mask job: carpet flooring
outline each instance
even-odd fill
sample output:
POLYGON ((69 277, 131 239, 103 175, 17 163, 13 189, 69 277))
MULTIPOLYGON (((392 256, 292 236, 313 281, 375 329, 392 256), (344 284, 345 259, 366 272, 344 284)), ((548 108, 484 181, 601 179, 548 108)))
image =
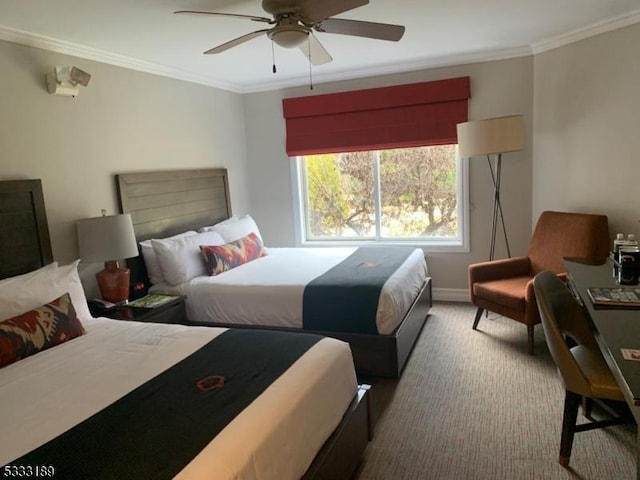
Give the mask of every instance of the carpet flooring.
MULTIPOLYGON (((563 468, 558 462, 564 391, 554 364, 548 352, 541 325, 536 327, 535 346, 536 354, 531 356, 526 353, 526 328, 521 324, 494 314, 482 318, 476 332, 471 329, 475 310, 469 303, 435 303, 400 380, 363 378, 372 384, 372 403, 376 422, 374 438, 367 447, 361 464, 354 478, 358 480, 501 479, 572 479, 617 480, 636 478, 636 425, 620 425, 576 434, 569 468, 563 468)), ((586 421, 579 413, 579 422, 586 421)))

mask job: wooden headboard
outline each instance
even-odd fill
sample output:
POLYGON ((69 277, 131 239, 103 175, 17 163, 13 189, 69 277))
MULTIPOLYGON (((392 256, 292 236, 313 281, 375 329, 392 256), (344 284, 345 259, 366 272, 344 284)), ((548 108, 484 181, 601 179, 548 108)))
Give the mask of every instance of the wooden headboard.
POLYGON ((52 262, 53 258, 42 188, 41 179, 33 180, 18 180, 0 181, 0 278, 5 278, 25 273, 34 270, 52 262))
POLYGON ((115 175, 121 212, 131 214, 136 237, 139 241, 151 238, 161 238, 215 223, 231 217, 231 208, 226 168, 212 169, 163 171, 121 174, 115 175))
MULTIPOLYGON (((227 170, 223 168, 214 169, 157 171, 120 174, 116 175, 116 183, 121 213, 131 213, 135 233, 138 241, 154 238, 162 238, 213 224, 226 219, 232 215, 228 184, 227 170)), ((127 264, 131 271, 131 281, 136 283, 143 282, 148 286, 148 277, 142 256, 127 260, 127 264)))

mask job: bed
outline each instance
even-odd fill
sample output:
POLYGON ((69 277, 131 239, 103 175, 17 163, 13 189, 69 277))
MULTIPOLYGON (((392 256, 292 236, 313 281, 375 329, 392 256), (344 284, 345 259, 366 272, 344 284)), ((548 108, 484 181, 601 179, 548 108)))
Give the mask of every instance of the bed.
MULTIPOLYGON (((316 323, 311 328, 304 325, 302 298, 306 298, 306 285, 319 278, 355 252, 352 248, 272 248, 267 246, 268 255, 216 277, 201 275, 195 277, 185 276, 186 281, 154 282, 151 292, 185 295, 189 322, 204 325, 262 328, 317 333, 347 341, 351 346, 357 373, 362 376, 399 377, 431 309, 431 280, 427 274, 426 262, 420 249, 412 249, 399 271, 404 269, 406 276, 400 277, 392 276, 383 288, 376 316, 376 328, 359 330, 337 328, 316 323), (248 283, 240 279, 242 272, 248 272, 244 276, 251 279, 248 283), (394 287, 385 295, 389 285, 394 287)), ((233 218, 226 168, 129 173, 115 175, 121 211, 132 215, 136 237, 142 243, 187 232, 194 232, 233 218)), ((134 278, 149 285, 150 275, 141 255, 127 262, 134 278)), ((325 317, 333 317, 330 311, 325 317)))
MULTIPOLYGON (((6 475, 27 477, 94 478, 262 479, 347 478, 353 473, 370 435, 366 386, 358 386, 348 345, 334 339, 305 334, 306 346, 300 348, 297 335, 281 332, 128 322, 90 317, 77 271, 77 262, 63 266, 53 263, 40 181, 0 181, 0 217, 13 226, 12 235, 1 237, 0 250, 17 252, 12 261, 0 264, 0 322, 13 317, 23 308, 65 307, 69 319, 77 317, 84 330, 63 337, 60 343, 0 367, 0 424, 4 425, 0 442, 0 462, 6 475), (298 348, 298 353, 281 364, 273 352, 298 348), (254 367, 273 363, 280 365, 268 375, 254 367), (35 307, 58 295, 67 301, 35 307), (253 397, 238 396, 238 390, 256 390, 253 397), (228 421, 218 412, 229 409, 236 412, 228 421), (258 379, 257 383, 239 384, 242 377, 258 379), (202 413, 215 412, 214 419, 203 420, 202 413), (234 366, 218 363, 227 357, 234 366), (193 396, 201 403, 186 403, 193 396), (212 424, 219 426, 210 434, 212 424)), ((0 339, 3 362, 7 352, 7 335, 0 339)))

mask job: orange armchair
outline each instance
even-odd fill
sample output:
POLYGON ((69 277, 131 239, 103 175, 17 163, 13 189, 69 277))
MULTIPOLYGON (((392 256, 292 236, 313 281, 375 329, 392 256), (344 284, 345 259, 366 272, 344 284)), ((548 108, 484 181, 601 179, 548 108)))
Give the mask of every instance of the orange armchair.
POLYGON ((484 262, 470 265, 468 271, 470 298, 472 304, 478 307, 472 329, 476 330, 482 315, 485 310, 494 312, 527 325, 529 354, 534 354, 534 326, 541 322, 532 281, 536 274, 542 271, 551 271, 564 279, 565 275, 564 257, 570 256, 577 257, 606 258, 609 251, 609 242, 608 219, 605 215, 544 211, 539 218, 529 245, 527 256, 484 262))

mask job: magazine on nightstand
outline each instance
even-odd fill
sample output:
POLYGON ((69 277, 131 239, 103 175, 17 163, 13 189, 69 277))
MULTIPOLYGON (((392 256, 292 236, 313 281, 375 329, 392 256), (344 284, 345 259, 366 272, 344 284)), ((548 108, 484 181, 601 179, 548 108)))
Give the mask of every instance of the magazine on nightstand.
POLYGON ((629 308, 640 308, 640 287, 591 287, 587 289, 591 302, 596 306, 626 307, 629 308))
POLYGON ((157 294, 150 294, 145 296, 138 299, 132 301, 127 304, 127 307, 144 308, 155 308, 170 302, 180 297, 177 296, 157 294))

